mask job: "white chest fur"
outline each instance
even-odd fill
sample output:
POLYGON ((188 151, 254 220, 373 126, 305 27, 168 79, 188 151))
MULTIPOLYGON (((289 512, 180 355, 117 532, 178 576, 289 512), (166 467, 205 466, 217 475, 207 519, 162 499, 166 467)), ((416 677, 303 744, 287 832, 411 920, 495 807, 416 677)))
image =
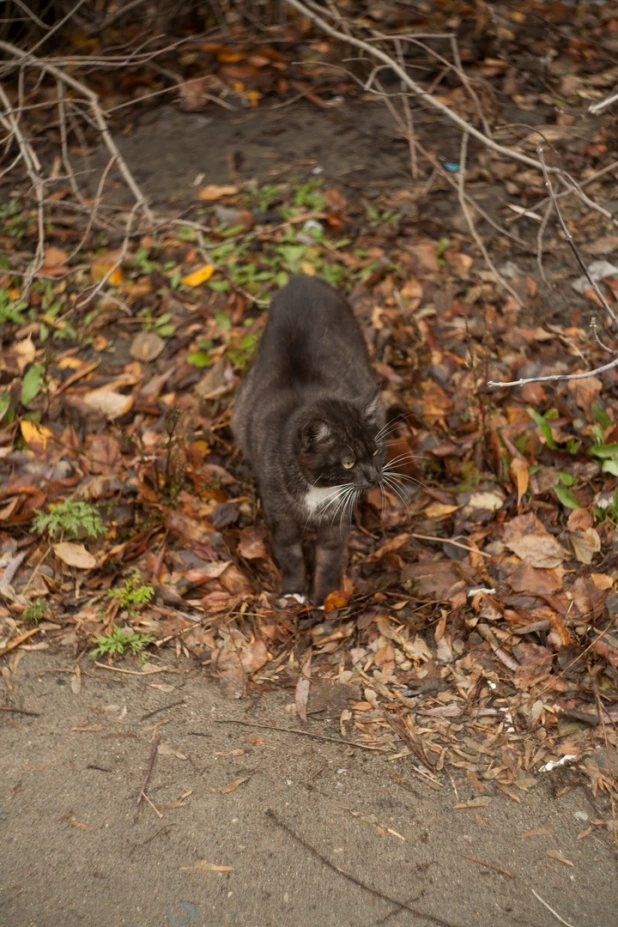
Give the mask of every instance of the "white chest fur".
POLYGON ((311 486, 304 498, 304 504, 310 515, 315 515, 319 512, 334 507, 339 488, 335 486, 325 487, 321 487, 311 486))

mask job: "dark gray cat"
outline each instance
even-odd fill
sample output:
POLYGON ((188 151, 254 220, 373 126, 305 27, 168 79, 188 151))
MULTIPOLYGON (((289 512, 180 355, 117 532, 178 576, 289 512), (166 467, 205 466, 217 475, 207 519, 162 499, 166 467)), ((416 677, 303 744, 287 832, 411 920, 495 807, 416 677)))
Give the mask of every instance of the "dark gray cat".
POLYGON ((344 556, 353 506, 363 491, 381 482, 384 448, 380 433, 384 424, 384 413, 361 330, 347 301, 325 282, 301 275, 293 279, 274 297, 255 361, 239 389, 232 424, 234 435, 256 476, 258 489, 273 535, 274 553, 282 574, 282 594, 304 597, 308 587, 302 547, 303 533, 308 526, 317 533, 310 598, 316 605, 341 585, 344 556))

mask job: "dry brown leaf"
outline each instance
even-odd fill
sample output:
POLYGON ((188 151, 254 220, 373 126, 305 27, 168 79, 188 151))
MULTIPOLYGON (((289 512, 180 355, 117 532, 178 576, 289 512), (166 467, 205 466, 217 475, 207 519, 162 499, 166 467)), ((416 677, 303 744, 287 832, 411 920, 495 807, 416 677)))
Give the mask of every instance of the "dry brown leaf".
POLYGON ((243 558, 248 560, 259 559, 266 559, 267 555, 263 538, 258 530, 254 528, 246 528, 242 530, 240 541, 238 547, 238 552, 243 558))
POLYGON ((506 546, 514 552, 520 559, 530 561, 535 567, 543 569, 552 569, 560 565, 569 556, 556 539, 547 532, 540 534, 530 534, 504 542, 506 546))
POLYGON ((118 418, 126 414, 130 409, 133 403, 133 397, 130 395, 127 396, 109 389, 102 388, 97 389, 85 394, 83 399, 87 406, 94 411, 99 413, 111 420, 118 418))
POLYGON ((596 553, 600 552, 601 548, 601 541, 598 533, 592 526, 584 531, 571 532, 569 536, 574 552, 576 559, 583 564, 590 565, 596 553))
POLYGON ((53 551, 60 560, 69 566, 80 569, 93 569, 97 562, 95 557, 86 549, 84 545, 71 542, 59 542, 53 545, 53 551))
POLYGON ((242 777, 244 778, 239 778, 229 783, 222 787, 218 790, 220 794, 228 794, 235 791, 238 787, 248 781, 249 781, 250 777, 242 777))
POLYGON ((574 863, 570 860, 565 857, 560 851, 556 850, 547 850, 547 856, 564 864, 573 867, 574 863))
POLYGON ((516 488, 518 497, 517 501, 518 507, 521 503, 521 501, 528 488, 529 482, 529 474, 527 462, 522 458, 514 457, 510 464, 509 471, 516 488))
POLYGON ((200 189, 198 193, 199 199, 203 201, 212 202, 226 196, 235 195, 238 191, 238 187, 233 185, 220 185, 210 184, 205 187, 200 189))
POLYGON ((140 331, 134 338, 130 350, 131 357, 136 360, 147 363, 157 358, 161 353, 165 346, 165 342, 156 332, 140 331))
POLYGON ((561 575, 555 570, 537 569, 525 560, 509 577, 507 582, 515 592, 526 593, 532 595, 551 595, 561 590, 563 584, 561 575))

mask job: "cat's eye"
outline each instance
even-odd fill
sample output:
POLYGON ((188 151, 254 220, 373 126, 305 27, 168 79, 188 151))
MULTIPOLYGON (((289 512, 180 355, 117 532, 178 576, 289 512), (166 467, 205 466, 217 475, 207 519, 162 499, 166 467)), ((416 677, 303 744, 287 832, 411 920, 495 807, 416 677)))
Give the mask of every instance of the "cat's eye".
POLYGON ((355 464, 355 461, 351 458, 345 458, 341 461, 343 468, 348 470, 353 468, 355 464))

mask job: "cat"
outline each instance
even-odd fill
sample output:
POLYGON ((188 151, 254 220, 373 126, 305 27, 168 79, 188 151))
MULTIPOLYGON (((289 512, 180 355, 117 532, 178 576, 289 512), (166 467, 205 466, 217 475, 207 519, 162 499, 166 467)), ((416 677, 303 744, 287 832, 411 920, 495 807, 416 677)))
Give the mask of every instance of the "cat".
POLYGON ((311 602, 320 606, 329 593, 340 589, 353 507, 363 491, 380 483, 384 459, 384 412, 361 329, 347 300, 327 283, 314 277, 296 276, 275 295, 254 362, 238 389, 232 423, 233 435, 254 472, 259 493, 272 533, 273 551, 282 576, 282 594, 305 602, 307 591, 311 602), (307 527, 316 532, 312 582, 309 587, 302 542, 307 527))

